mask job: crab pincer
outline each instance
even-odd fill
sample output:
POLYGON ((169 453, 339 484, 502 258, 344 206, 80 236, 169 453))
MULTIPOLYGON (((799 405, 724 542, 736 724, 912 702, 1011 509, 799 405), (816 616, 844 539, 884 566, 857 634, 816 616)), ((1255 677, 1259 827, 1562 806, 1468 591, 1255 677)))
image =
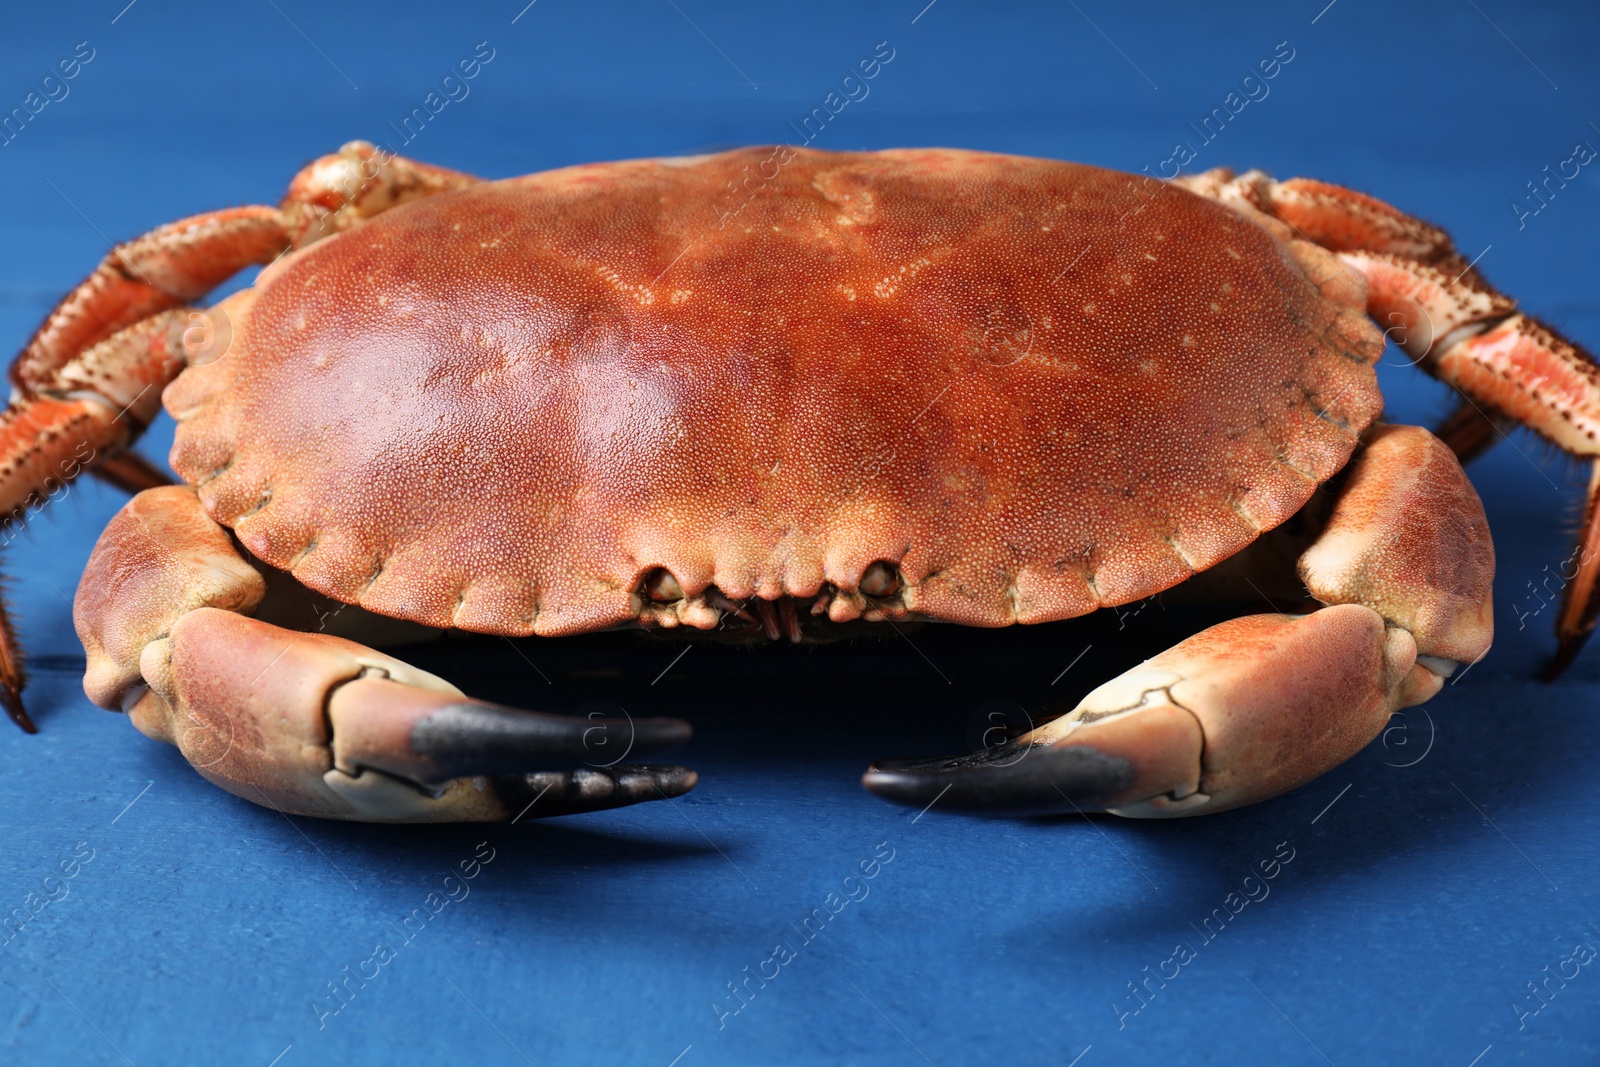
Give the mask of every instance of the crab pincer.
POLYGON ((1286 792, 1350 758, 1382 730, 1393 710, 1430 698, 1441 683, 1436 673, 1415 663, 1415 643, 1406 631, 1386 628, 1378 613, 1358 605, 1339 605, 1304 616, 1255 615, 1223 623, 1189 639, 1091 692, 1073 711, 1009 743, 960 758, 918 761, 880 761, 865 776, 866 787, 883 798, 944 811, 974 811, 986 814, 1035 814, 1107 811, 1126 816, 1167 817, 1225 810, 1286 792))
POLYGON ((214 607, 187 612, 173 625, 170 636, 148 644, 140 660, 150 688, 132 692, 131 717, 142 733, 176 744, 203 777, 243 798, 293 813, 374 821, 491 821, 572 814, 680 795, 695 785, 695 773, 683 767, 623 762, 689 740, 690 725, 678 719, 555 715, 526 711, 468 698, 436 677, 343 638, 294 632, 214 607))
POLYGON ((141 733, 174 744, 202 776, 244 799, 291 813, 369 821, 487 821, 579 813, 680 795, 696 784, 695 772, 682 767, 626 763, 689 739, 690 725, 672 718, 572 717, 520 710, 469 698, 443 679, 344 637, 290 630, 250 616, 267 600, 268 582, 239 552, 186 486, 143 492, 118 513, 90 560, 74 614, 90 657, 84 689, 101 706, 126 710, 141 733))
POLYGON ((1213 625, 1092 690, 1075 708, 1003 745, 949 760, 879 761, 863 777, 869 791, 904 804, 993 813, 1044 813, 1101 810, 1132 817, 1169 817, 1222 811, 1279 795, 1345 762, 1380 733, 1396 710, 1429 701, 1457 669, 1486 655, 1492 639, 1493 548, 1483 510, 1450 447, 1419 427, 1381 426, 1369 434, 1322 529, 1298 559, 1304 587, 1325 606, 1306 615, 1256 614, 1213 625))
POLYGON ((689 739, 689 724, 671 718, 579 717, 526 711, 468 698, 436 677, 343 638, 294 632, 216 608, 202 607, 182 615, 167 637, 148 644, 140 660, 150 687, 132 691, 129 712, 142 733, 175 744, 203 776, 238 796, 292 813, 381 821, 492 821, 593 811, 682 794, 695 785, 695 774, 683 767, 623 763, 689 739))

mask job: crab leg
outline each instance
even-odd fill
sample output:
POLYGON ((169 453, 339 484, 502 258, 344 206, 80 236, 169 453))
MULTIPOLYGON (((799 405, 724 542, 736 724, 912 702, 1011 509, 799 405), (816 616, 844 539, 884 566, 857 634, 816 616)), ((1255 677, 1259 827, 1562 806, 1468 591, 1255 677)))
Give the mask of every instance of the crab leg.
MULTIPOLYGON (((237 272, 349 228, 398 203, 477 181, 470 176, 386 155, 361 141, 307 165, 294 179, 281 206, 250 206, 201 214, 160 227, 112 249, 95 271, 58 304, 11 366, 12 396, 0 419, 0 524, 10 528, 85 470, 98 470, 108 482, 133 490, 163 484, 165 477, 135 456, 122 454, 159 410, 162 390, 187 364, 212 361, 226 354, 227 324, 218 314, 188 306, 237 272)), ((25 731, 33 729, 19 698, 24 680, 15 634, 0 605, 0 704, 25 731)))
POLYGON ((89 562, 75 605, 75 622, 89 656, 84 690, 100 706, 125 709, 141 733, 176 745, 203 777, 245 799, 291 813, 366 821, 479 821, 591 811, 682 794, 695 785, 695 773, 682 767, 625 765, 622 760, 687 740, 690 727, 678 719, 576 718, 523 711, 467 698, 452 684, 392 657, 340 637, 297 632, 247 617, 266 597, 266 580, 235 551, 228 533, 207 516, 192 488, 177 486, 141 492, 112 520, 89 562))
POLYGON ((443 680, 351 641, 320 634, 298 633, 215 608, 201 607, 177 619, 169 637, 150 643, 140 657, 148 689, 133 702, 129 717, 145 735, 175 744, 201 775, 236 796, 289 813, 350 820, 396 822, 491 821, 592 811, 683 794, 695 785, 695 773, 682 767, 614 763, 683 742, 691 735, 688 724, 676 719, 581 718, 529 712, 469 699, 443 680))
POLYGON ((1455 411, 1433 431, 1457 456, 1464 466, 1484 453, 1514 428, 1515 423, 1501 415, 1487 413, 1472 401, 1464 398, 1455 411))
POLYGON ((1258 614, 1215 625, 1092 691, 1075 709, 1008 744, 954 759, 880 762, 866 773, 865 785, 888 799, 951 810, 1050 812, 1094 809, 1143 818, 1219 811, 1269 798, 1310 780, 1348 759, 1379 733, 1395 710, 1429 700, 1460 663, 1475 661, 1487 651, 1492 633, 1493 551, 1480 503, 1452 453, 1432 435, 1413 427, 1381 427, 1357 457, 1325 530, 1300 559, 1301 578, 1324 607, 1306 616, 1258 614))
POLYGON ((1566 582, 1563 606, 1556 620, 1558 648, 1544 675, 1553 680, 1572 662, 1600 618, 1600 366, 1593 355, 1541 321, 1517 311, 1515 301, 1495 289, 1462 257, 1445 232, 1372 197, 1336 185, 1300 178, 1277 182, 1258 170, 1235 177, 1223 169, 1179 181, 1186 187, 1225 202, 1267 224, 1332 251, 1367 279, 1369 311, 1397 346, 1425 370, 1456 388, 1463 405, 1439 428, 1439 434, 1465 462, 1505 436, 1508 426, 1522 424, 1570 454, 1592 461, 1592 473, 1578 543, 1563 569, 1566 582))
POLYGON ((90 473, 105 483, 123 491, 130 496, 144 490, 174 484, 173 479, 136 452, 125 452, 104 458, 97 466, 91 468, 90 473))
POLYGON ((1558 650, 1544 672, 1545 681, 1553 681, 1568 667, 1596 628, 1596 621, 1600 616, 1600 461, 1597 461, 1592 471, 1578 543, 1572 554, 1561 566, 1563 577, 1569 579, 1560 613, 1557 618, 1558 650))

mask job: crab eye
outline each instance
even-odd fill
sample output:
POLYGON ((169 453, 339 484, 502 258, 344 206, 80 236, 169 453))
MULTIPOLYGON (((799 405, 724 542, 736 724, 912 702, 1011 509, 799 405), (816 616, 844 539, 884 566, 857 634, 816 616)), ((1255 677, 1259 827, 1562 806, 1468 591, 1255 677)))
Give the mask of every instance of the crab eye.
POLYGON ((659 603, 681 600, 684 595, 682 587, 670 571, 663 567, 658 567, 647 573, 642 584, 643 593, 651 600, 659 603))
POLYGON ((869 565, 863 574, 858 587, 862 594, 873 597, 890 597, 899 591, 902 583, 897 567, 888 561, 878 560, 869 565))

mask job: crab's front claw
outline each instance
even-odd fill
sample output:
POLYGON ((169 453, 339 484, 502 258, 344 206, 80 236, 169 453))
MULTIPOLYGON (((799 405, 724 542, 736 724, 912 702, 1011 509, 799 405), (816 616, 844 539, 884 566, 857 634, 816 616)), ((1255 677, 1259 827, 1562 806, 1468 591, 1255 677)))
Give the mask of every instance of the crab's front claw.
POLYGON ((874 762, 862 778, 867 789, 884 798, 912 806, 990 815, 1030 815, 1102 809, 1109 799, 1125 792, 1138 777, 1130 762, 1090 745, 1043 746, 1013 741, 965 755, 928 759, 887 759, 874 762))
POLYGON ((1198 722, 1190 712, 1169 704, 1142 707, 1139 714, 1103 720, 1090 732, 1055 745, 1032 734, 970 754, 927 760, 888 759, 875 762, 862 778, 866 788, 883 798, 914 806, 989 815, 1044 814, 1103 810, 1165 792, 1192 792, 1204 739, 1198 722))
POLYGON ((148 490, 133 498, 111 521, 87 564, 74 607, 74 622, 87 652, 84 692, 99 706, 127 710, 135 726, 149 736, 175 744, 201 775, 244 799, 292 813, 362 821, 489 821, 590 811, 683 794, 695 785, 695 773, 682 767, 623 764, 689 738, 689 725, 674 719, 571 718, 525 712, 469 699, 447 681, 364 645, 327 634, 294 631, 245 615, 263 608, 268 584, 202 506, 193 488, 177 486, 148 490))
POLYGON ((687 722, 674 718, 578 717, 527 711, 408 686, 372 669, 335 690, 329 704, 334 765, 323 781, 346 796, 383 787, 391 777, 441 796, 460 785, 470 789, 492 788, 506 817, 544 817, 612 808, 687 793, 698 781, 694 771, 679 766, 627 764, 622 762, 688 741, 692 730, 687 722))
POLYGON ((1276 796, 1343 763, 1379 734, 1395 709, 1423 702, 1439 690, 1443 679, 1429 666, 1418 663, 1414 637, 1362 605, 1330 606, 1306 616, 1256 615, 1224 622, 1195 635, 1091 692, 1072 712, 995 749, 947 760, 878 763, 865 774, 866 788, 891 800, 943 810, 1039 813, 1102 810, 1133 817, 1164 817, 1220 811, 1276 796))
POLYGON ((621 762, 689 739, 690 725, 677 719, 577 718, 523 711, 469 699, 444 680, 342 638, 288 630, 217 608, 201 607, 180 617, 167 637, 151 642, 140 657, 140 672, 150 688, 132 692, 130 713, 136 726, 149 736, 174 743, 205 778, 242 798, 290 813, 367 821, 490 821, 591 811, 684 794, 696 784, 695 772, 681 767, 626 764, 621 762))

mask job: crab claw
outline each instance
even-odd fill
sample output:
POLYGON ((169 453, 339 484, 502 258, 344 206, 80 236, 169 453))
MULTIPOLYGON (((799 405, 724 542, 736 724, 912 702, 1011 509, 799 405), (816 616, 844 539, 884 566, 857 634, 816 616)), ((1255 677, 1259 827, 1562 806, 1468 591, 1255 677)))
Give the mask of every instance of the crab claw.
POLYGON ((685 793, 696 783, 695 773, 682 767, 623 764, 623 760, 686 742, 692 734, 688 723, 674 718, 580 717, 526 711, 401 684, 375 670, 334 690, 329 711, 334 733, 332 786, 344 793, 383 784, 380 779, 358 786, 367 771, 414 784, 424 792, 444 793, 452 780, 486 776, 503 807, 538 817, 605 809, 685 793), (575 763, 585 764, 578 770, 559 769, 575 763))
POLYGON ((1416 663, 1416 644, 1410 633, 1361 605, 1337 605, 1306 616, 1256 615, 1215 625, 1091 692, 1072 712, 999 747, 949 760, 877 762, 863 777, 869 791, 908 805, 990 813, 1042 813, 1101 810, 1134 817, 1163 817, 1221 811, 1278 795, 1323 773, 1352 756, 1380 732, 1394 710, 1421 702, 1436 693, 1443 680, 1431 668, 1416 663))
POLYGON ((23 704, 19 685, 0 678, 0 706, 3 706, 9 718, 26 733, 33 734, 38 733, 37 728, 27 713, 23 704))
POLYGON ((291 813, 361 821, 488 821, 592 811, 685 793, 697 783, 695 773, 682 767, 625 764, 689 738, 689 725, 675 719, 567 718, 472 700, 443 679, 361 644, 328 634, 293 631, 247 615, 263 607, 267 579, 239 554, 228 532, 211 520, 190 487, 164 487, 141 492, 113 519, 87 564, 73 616, 87 653, 84 692, 99 706, 127 711, 134 725, 151 738, 174 744, 203 777, 247 800, 291 813))
POLYGON ((293 631, 217 608, 202 607, 180 616, 168 636, 149 643, 139 659, 148 688, 136 687, 125 700, 134 723, 144 734, 176 744, 200 775, 242 798, 290 813, 368 821, 491 821, 591 811, 684 794, 696 784, 696 774, 684 767, 622 763, 690 738, 690 726, 681 720, 559 716, 510 708, 468 698, 439 678, 349 640, 293 631))
POLYGON ((1133 775, 1130 764, 1089 746, 1053 748, 1011 741, 969 754, 924 760, 888 759, 874 762, 862 779, 868 789, 883 798, 914 806, 928 807, 937 803, 942 810, 988 814, 1045 814, 1095 808, 1128 786, 1133 775))

